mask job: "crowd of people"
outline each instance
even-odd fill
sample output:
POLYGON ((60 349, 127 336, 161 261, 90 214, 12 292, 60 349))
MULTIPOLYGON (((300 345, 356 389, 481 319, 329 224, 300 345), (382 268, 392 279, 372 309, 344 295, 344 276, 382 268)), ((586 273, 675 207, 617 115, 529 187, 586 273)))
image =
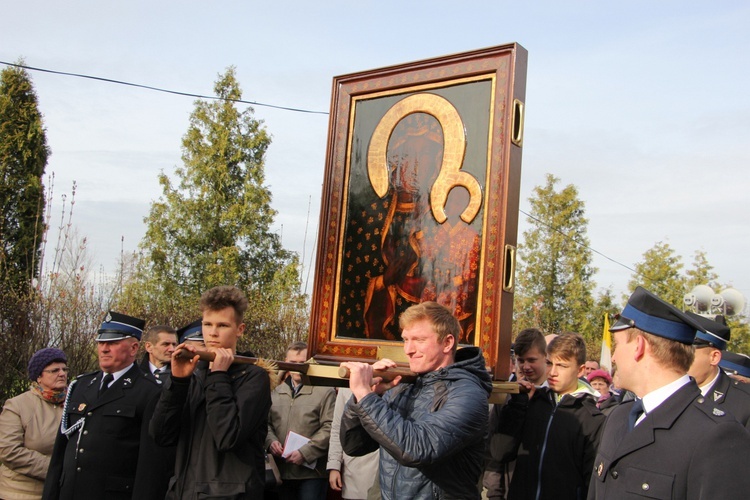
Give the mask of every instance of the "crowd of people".
MULTIPOLYGON (((244 293, 234 286, 218 286, 203 293, 200 303, 202 318, 177 330, 162 324, 145 329, 144 320, 110 311, 96 333, 99 370, 79 375, 69 385, 66 353, 52 346, 35 352, 28 361, 29 390, 5 402, 0 418, 0 500, 51 499, 185 499, 192 498, 310 500, 343 499, 617 499, 621 498, 744 499, 750 495, 750 383, 750 358, 726 351, 731 332, 721 317, 709 318, 681 311, 642 288, 637 288, 612 326, 614 374, 587 355, 584 339, 573 331, 548 336, 536 329, 521 330, 514 340, 510 366, 519 389, 501 404, 487 405, 494 387, 481 348, 458 347, 463 329, 451 310, 432 301, 407 308, 398 318, 404 352, 415 380, 385 379, 377 374, 398 366, 393 360, 341 363, 349 375, 349 388, 311 386, 297 371, 278 372, 273 364, 237 362, 237 345, 246 328, 243 319, 248 303, 244 293)), ((285 362, 302 364, 308 360, 307 343, 295 341, 286 351, 285 362)))

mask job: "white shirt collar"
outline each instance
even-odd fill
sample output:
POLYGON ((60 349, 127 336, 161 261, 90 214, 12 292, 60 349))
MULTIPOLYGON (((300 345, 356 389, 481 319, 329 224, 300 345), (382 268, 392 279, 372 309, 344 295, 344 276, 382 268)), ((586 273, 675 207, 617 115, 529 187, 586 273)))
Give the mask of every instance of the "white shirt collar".
POLYGON ((132 363, 127 367, 119 371, 115 372, 112 374, 114 378, 113 379, 109 386, 110 386, 126 373, 128 371, 131 369, 134 363, 132 363))
POLYGON ((690 377, 686 374, 676 380, 666 385, 647 394, 643 397, 644 415, 653 411, 654 410, 682 387, 690 382, 690 377))
POLYGON ((159 369, 160 368, 155 365, 149 360, 149 368, 152 374, 159 370, 159 369))
POLYGON ((700 387, 701 392, 703 396, 706 396, 707 394, 716 382, 719 376, 719 374, 720 370, 718 369, 717 368, 715 376, 708 382, 700 387))

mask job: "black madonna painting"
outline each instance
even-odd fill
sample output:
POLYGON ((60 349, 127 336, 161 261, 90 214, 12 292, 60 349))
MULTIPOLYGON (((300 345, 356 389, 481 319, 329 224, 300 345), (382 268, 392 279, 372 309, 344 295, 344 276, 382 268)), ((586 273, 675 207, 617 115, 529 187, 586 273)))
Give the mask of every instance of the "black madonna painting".
POLYGON ((512 277, 503 276, 503 270, 513 271, 505 246, 515 247, 520 157, 523 86, 517 74, 519 49, 525 71, 525 51, 515 44, 483 51, 335 78, 327 172, 323 200, 311 332, 316 358, 327 359, 374 358, 373 348, 400 343, 399 315, 411 305, 426 301, 436 301, 450 309, 461 325, 459 344, 483 346, 490 359, 497 352, 504 283, 511 305, 504 314, 512 312, 512 277))
POLYGON ((478 108, 489 106, 491 81, 479 81, 426 91, 375 98, 356 102, 347 196, 349 207, 343 238, 336 336, 377 340, 400 340, 398 317, 409 306, 427 300, 439 302, 452 310, 462 326, 461 343, 472 343, 476 316, 484 184, 487 165, 486 137, 489 129, 489 115, 478 108), (467 144, 467 136, 485 139, 467 144))

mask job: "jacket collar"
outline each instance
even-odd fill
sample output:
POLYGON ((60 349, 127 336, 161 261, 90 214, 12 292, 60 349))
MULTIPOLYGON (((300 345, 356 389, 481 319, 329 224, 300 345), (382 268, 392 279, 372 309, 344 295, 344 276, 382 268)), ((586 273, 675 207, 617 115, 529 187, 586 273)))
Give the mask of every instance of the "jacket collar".
POLYGON ((691 381, 679 389, 652 411, 631 432, 627 432, 627 419, 621 419, 622 429, 615 429, 616 432, 621 432, 622 439, 610 463, 616 462, 619 458, 654 442, 656 429, 669 429, 679 417, 701 394, 695 382, 691 381))
POLYGON ((101 381, 103 377, 103 372, 99 371, 84 390, 84 395, 89 411, 121 398, 126 394, 126 391, 130 390, 138 378, 144 376, 137 364, 133 364, 133 366, 123 375, 113 382, 107 391, 99 398, 98 394, 101 381))

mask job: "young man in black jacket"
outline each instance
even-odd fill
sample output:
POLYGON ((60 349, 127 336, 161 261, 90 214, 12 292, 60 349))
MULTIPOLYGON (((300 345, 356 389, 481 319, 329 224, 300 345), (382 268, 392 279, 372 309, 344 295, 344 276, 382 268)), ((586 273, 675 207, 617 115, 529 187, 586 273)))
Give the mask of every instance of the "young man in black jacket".
POLYGON ((506 459, 516 458, 516 466, 510 485, 508 499, 553 499, 557 500, 585 498, 600 434, 605 417, 596 407, 597 398, 588 383, 579 379, 585 370, 586 352, 584 339, 576 333, 564 333, 554 338, 547 347, 548 387, 538 387, 526 380, 520 379, 519 383, 529 392, 512 396, 508 404, 502 408, 499 433, 503 439, 493 441, 493 445, 503 445, 506 459))
POLYGON ((150 433, 159 445, 177 445, 175 475, 170 482, 166 499, 208 498, 258 499, 263 497, 264 481, 264 442, 267 431, 267 419, 271 403, 270 377, 266 370, 256 365, 233 364, 238 339, 244 333, 245 325, 242 319, 248 305, 245 295, 234 286, 219 286, 206 291, 201 298, 202 332, 207 350, 216 354, 213 362, 198 361, 198 356, 179 357, 180 351, 195 352, 195 347, 187 343, 179 344, 171 361, 172 370, 171 377, 165 382, 150 425, 150 433))

